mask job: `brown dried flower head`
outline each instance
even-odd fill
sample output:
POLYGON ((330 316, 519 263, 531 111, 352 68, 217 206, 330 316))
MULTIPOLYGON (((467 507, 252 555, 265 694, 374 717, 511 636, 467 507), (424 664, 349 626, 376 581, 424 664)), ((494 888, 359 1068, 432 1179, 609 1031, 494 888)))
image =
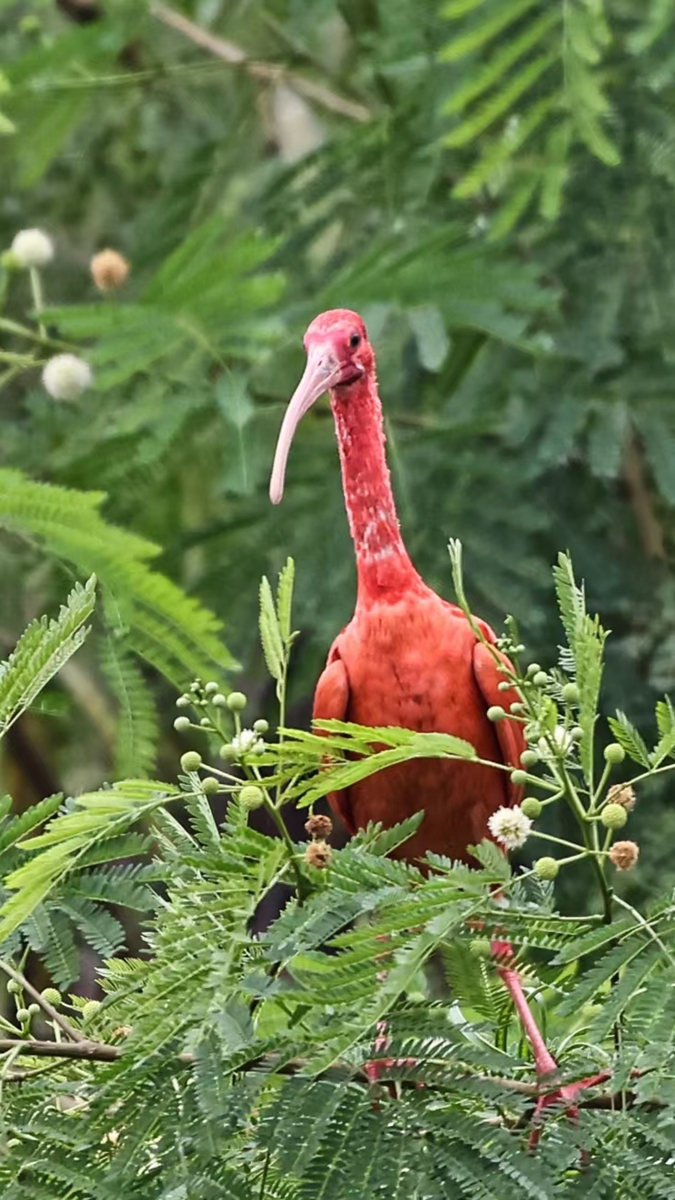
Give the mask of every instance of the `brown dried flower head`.
POLYGON ((130 268, 128 261, 117 251, 112 249, 104 249, 98 253, 91 259, 90 266, 91 275, 96 286, 100 291, 105 292, 112 290, 122 285, 128 276, 130 268))
POLYGON ((304 857, 305 862, 310 866, 314 867, 321 870, 329 866, 332 858, 332 848, 324 841, 313 841, 307 846, 304 857))
POLYGON ((318 839, 325 840, 329 838, 332 832, 333 826, 331 819, 326 815, 317 814, 310 817, 305 824, 305 829, 313 838, 318 839))
POLYGON ((634 809, 636 802, 636 796, 632 788, 629 784, 616 784, 609 788, 607 795, 607 804, 612 803, 620 805, 629 812, 634 809))
POLYGON ((639 847, 634 841, 617 841, 612 847, 609 853, 610 860, 617 869, 621 871, 625 871, 634 867, 638 861, 639 853, 639 847))

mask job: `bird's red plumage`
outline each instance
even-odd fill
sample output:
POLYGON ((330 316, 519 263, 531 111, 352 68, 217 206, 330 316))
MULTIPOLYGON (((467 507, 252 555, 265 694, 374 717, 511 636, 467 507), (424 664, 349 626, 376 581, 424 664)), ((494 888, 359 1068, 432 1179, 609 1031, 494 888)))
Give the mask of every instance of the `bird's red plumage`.
MULTIPOLYGON (((525 746, 520 725, 510 721, 492 724, 485 713, 492 704, 507 705, 516 695, 497 691, 503 678, 489 650, 480 643, 461 610, 438 597, 419 577, 407 554, 401 535, 385 456, 382 412, 376 383, 374 357, 359 317, 345 309, 322 315, 311 324, 305 340, 309 353, 317 353, 331 365, 349 361, 351 335, 356 330, 362 340, 353 362, 358 378, 330 390, 338 442, 346 506, 357 558, 358 596, 354 617, 332 645, 327 666, 315 690, 314 717, 350 720, 361 724, 398 726, 425 732, 446 732, 469 741, 482 759, 515 767, 525 746)), ((488 817, 500 806, 518 799, 505 771, 458 760, 425 759, 391 767, 332 797, 332 803, 351 833, 373 820, 391 825, 424 808, 423 824, 401 851, 406 857, 419 857, 428 849, 456 858, 466 858, 466 847, 486 837, 488 817)), ((483 636, 494 643, 494 633, 481 622, 483 636)))
MULTIPOLYGON (((479 643, 467 620, 430 590, 426 594, 403 597, 359 611, 335 641, 315 693, 314 718, 351 720, 364 725, 392 725, 420 731, 450 733, 471 743, 482 759, 516 766, 524 744, 519 727, 510 722, 491 723, 485 714, 488 706, 516 698, 496 690, 502 678, 488 650, 479 643)), ((419 830, 399 851, 407 858, 418 858, 429 850, 456 858, 466 858, 466 847, 486 837, 488 817, 499 807, 517 798, 507 772, 461 760, 420 759, 385 769, 329 799, 351 833, 373 820, 389 826, 424 808, 425 815, 419 830)))

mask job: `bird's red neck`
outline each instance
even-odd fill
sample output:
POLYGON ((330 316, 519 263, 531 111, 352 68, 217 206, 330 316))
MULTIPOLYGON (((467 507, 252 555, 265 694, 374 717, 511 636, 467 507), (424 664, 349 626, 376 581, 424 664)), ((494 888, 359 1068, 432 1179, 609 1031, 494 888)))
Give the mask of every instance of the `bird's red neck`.
POLYGON ((386 458, 382 410, 375 377, 370 374, 350 386, 333 389, 330 394, 337 435, 346 507, 357 560, 358 582, 358 605, 367 606, 386 595, 425 588, 409 558, 401 536, 386 458))

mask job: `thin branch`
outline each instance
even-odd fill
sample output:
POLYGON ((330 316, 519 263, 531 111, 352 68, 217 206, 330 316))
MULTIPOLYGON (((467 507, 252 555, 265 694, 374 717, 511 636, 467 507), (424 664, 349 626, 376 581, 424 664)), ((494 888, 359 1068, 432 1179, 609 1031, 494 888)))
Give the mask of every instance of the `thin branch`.
POLYGON ((642 453, 635 434, 631 434, 625 453, 623 465, 623 474, 633 509, 644 552, 648 558, 664 560, 666 555, 664 530, 656 514, 651 493, 646 479, 642 453))
POLYGON ((18 1048, 20 1053, 36 1057, 62 1058, 93 1061, 113 1061, 121 1056, 123 1048, 83 1038, 76 1042, 59 1042, 48 1040, 36 1040, 0 1039, 0 1054, 14 1051, 18 1048))
MULTIPOLYGON (((109 1062, 118 1060, 124 1053, 124 1047, 87 1039, 74 1043, 61 1043, 52 1041, 0 1039, 0 1053, 26 1054, 32 1057, 45 1057, 96 1062, 109 1062)), ((649 1111, 665 1106, 655 1099, 640 1101, 632 1091, 598 1096, 576 1102, 579 1108, 603 1110, 617 1110, 639 1106, 649 1111)), ((490 1084, 534 1100, 551 1092, 555 1085, 550 1081, 541 1080, 537 1083, 528 1083, 499 1076, 482 1075, 477 1072, 468 1072, 467 1078, 490 1084)), ((307 1062, 299 1058, 278 1062, 273 1055, 261 1055, 239 1067, 237 1073, 263 1069, 284 1076, 294 1076, 304 1071, 307 1062)), ((366 1086, 373 1086, 366 1071, 338 1061, 320 1075, 322 1079, 337 1074, 366 1086)), ((418 1090, 418 1081, 410 1078, 395 1081, 402 1090, 418 1090)), ((38 1072, 18 1071, 7 1076, 8 1081, 21 1082, 38 1072)), ((178 1062, 190 1066, 197 1060, 194 1054, 187 1052, 178 1055, 178 1062)), ((426 1084, 428 1090, 438 1090, 438 1085, 426 1084)), ((454 1081, 459 1077, 455 1076, 449 1082, 454 1081)))
POLYGON ((175 30, 216 57, 234 66, 243 67, 251 76, 269 83, 285 82, 309 99, 334 112, 360 122, 367 122, 371 117, 371 112, 366 106, 349 100, 320 84, 316 83, 288 70, 280 64, 256 61, 250 58, 244 49, 233 42, 210 33, 180 13, 160 3, 151 4, 151 13, 163 24, 175 30))
MULTIPOLYGON (((19 984, 24 990, 40 1007, 48 1018, 56 1023, 65 1035, 75 1043, 82 1043, 89 1042, 87 1038, 70 1024, 68 1020, 52 1005, 42 995, 26 978, 23 974, 15 969, 5 959, 0 959, 0 969, 10 978, 19 984)), ((10 1042, 9 1049, 15 1043, 10 1042)), ((53 1043, 44 1043, 51 1046, 53 1043)))

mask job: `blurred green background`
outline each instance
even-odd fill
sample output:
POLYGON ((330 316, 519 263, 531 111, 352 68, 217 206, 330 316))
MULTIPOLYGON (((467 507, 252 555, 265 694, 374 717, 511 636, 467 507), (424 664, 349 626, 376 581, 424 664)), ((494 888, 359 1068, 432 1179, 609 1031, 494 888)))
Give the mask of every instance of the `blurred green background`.
MULTIPOLYGON (((27 619, 58 604, 73 579, 96 567, 106 597, 95 636, 8 740, 1 775, 20 807, 51 791, 87 787, 127 773, 174 777, 182 745, 172 729, 176 688, 188 685, 190 663, 246 690, 258 715, 274 713, 256 630, 258 582, 292 555, 297 563, 296 623, 301 630, 292 682, 291 721, 307 722, 311 693, 332 637, 351 616, 355 582, 330 412, 323 402, 305 419, 292 450, 284 504, 272 510, 266 488, 281 412, 303 368, 302 333, 315 313, 337 304, 361 310, 376 348, 395 490, 410 554, 428 582, 449 597, 448 536, 464 540, 467 584, 476 611, 499 627, 506 610, 516 615, 531 658, 550 665, 559 639, 549 570, 558 549, 568 548, 611 637, 605 683, 605 711, 624 708, 652 742, 654 701, 675 684, 674 514, 675 6, 664 0, 431 0, 203 0, 174 8, 141 0, 0 0, 0 248, 22 228, 41 227, 55 242, 55 260, 42 272, 48 336, 74 347, 94 368, 94 387, 73 404, 53 400, 41 385, 40 368, 52 350, 9 324, 37 329, 27 272, 2 269, 0 355, 0 650, 7 655, 27 619), (104 495, 104 520, 162 548, 151 563, 198 601, 199 652, 166 658, 135 630, 120 562, 133 558, 131 542, 119 543, 119 563, 93 554, 77 496, 53 492, 50 524, 24 483, 30 480, 104 495), (132 268, 124 286, 102 296, 90 278, 89 259, 106 246, 123 253, 132 268), (235 658, 243 674, 226 674, 235 658)), ((652 784, 632 819, 643 852, 631 895, 675 881, 673 784, 652 784)))

